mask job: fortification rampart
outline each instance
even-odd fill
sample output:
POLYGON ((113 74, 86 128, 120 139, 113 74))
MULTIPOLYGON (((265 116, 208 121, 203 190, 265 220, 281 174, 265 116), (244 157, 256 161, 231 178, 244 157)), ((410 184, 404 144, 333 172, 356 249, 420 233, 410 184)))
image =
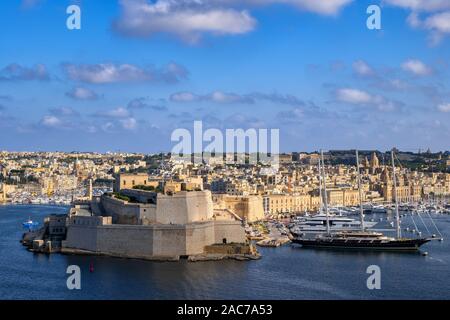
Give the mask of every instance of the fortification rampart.
POLYGON ((205 252, 205 246, 217 243, 245 243, 245 234, 239 221, 209 221, 200 223, 199 222, 185 225, 154 225, 148 226, 126 225, 117 225, 69 224, 66 241, 63 242, 63 250, 70 251, 71 249, 88 251, 93 253, 132 258, 157 259, 164 258, 171 259, 181 256, 199 255, 205 252))

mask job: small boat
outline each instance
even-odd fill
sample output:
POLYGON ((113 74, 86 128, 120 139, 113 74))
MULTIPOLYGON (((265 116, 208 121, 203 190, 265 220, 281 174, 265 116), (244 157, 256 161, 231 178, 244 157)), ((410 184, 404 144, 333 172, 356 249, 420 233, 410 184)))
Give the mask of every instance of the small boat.
POLYGON ((387 213, 387 208, 385 206, 381 205, 376 205, 372 207, 372 213, 383 214, 387 213))
POLYGON ((23 227, 27 229, 31 230, 38 226, 39 226, 39 222, 32 221, 30 217, 27 221, 23 222, 23 227))

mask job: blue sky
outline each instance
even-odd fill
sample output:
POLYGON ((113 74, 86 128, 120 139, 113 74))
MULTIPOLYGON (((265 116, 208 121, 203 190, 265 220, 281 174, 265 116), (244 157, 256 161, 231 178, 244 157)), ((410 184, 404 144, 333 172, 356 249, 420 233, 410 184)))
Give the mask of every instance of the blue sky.
POLYGON ((450 0, 380 0, 367 1, 337 0, 212 0, 208 1, 190 0, 80 0, 76 1, 50 0, 2 0, 0 12, 0 132, 0 150, 126 151, 147 152, 170 151, 173 144, 170 140, 171 132, 177 128, 192 129, 194 120, 202 120, 205 128, 279 128, 281 151, 308 151, 320 149, 388 149, 394 146, 411 151, 420 149, 448 150, 450 131, 450 0), (366 9, 372 3, 381 7, 382 30, 368 30, 366 9), (72 3, 81 7, 81 30, 68 30, 66 9, 72 3))

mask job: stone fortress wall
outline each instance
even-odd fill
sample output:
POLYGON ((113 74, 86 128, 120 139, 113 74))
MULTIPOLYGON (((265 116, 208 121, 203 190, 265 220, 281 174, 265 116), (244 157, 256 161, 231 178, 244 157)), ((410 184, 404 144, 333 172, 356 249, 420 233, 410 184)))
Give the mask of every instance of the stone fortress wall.
POLYGON ((205 246, 220 243, 245 243, 245 236, 239 222, 217 221, 208 222, 185 225, 159 225, 149 226, 127 225, 69 225, 66 239, 63 243, 63 248, 80 250, 120 257, 143 258, 147 259, 160 258, 172 259, 182 256, 198 255, 204 253, 205 246))
POLYGON ((170 224, 185 224, 194 222, 211 220, 213 217, 213 205, 210 191, 201 191, 193 192, 181 191, 181 192, 171 195, 158 194, 157 202, 156 219, 157 223, 170 224))
POLYGON ((158 194, 157 204, 139 203, 131 203, 107 196, 101 197, 101 204, 109 217, 87 216, 73 216, 68 219, 66 240, 62 244, 64 252, 88 251, 92 253, 123 257, 150 259, 177 259, 181 256, 199 255, 205 253, 205 246, 223 243, 245 243, 246 239, 244 229, 241 222, 234 219, 224 220, 215 220, 210 191, 196 191, 194 192, 182 192, 172 195, 158 194))
POLYGON ((114 224, 129 225, 146 225, 156 223, 156 204, 138 203, 132 203, 118 199, 108 196, 103 195, 101 199, 101 203, 106 213, 111 216, 114 224))

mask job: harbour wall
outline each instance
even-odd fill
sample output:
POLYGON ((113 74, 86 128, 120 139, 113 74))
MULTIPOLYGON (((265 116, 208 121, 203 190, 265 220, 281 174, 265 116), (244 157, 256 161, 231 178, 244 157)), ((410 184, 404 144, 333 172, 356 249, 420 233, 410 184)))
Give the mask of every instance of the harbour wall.
POLYGON ((245 233, 240 223, 235 221, 208 221, 182 225, 149 225, 145 226, 133 225, 95 225, 69 224, 66 239, 63 243, 63 251, 79 250, 88 251, 93 253, 132 258, 155 259, 165 258, 172 259, 181 256, 199 255, 205 252, 205 246, 217 243, 245 243, 245 233))

